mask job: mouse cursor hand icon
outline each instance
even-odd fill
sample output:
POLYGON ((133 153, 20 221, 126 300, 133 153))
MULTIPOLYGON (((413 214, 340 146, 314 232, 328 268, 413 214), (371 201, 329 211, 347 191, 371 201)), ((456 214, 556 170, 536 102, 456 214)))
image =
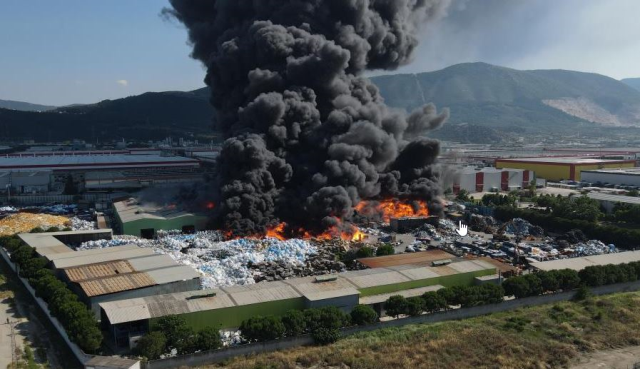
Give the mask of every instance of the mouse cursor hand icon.
POLYGON ((456 231, 459 235, 463 237, 467 235, 468 231, 467 226, 463 224, 461 223, 463 222, 459 222, 459 226, 457 230, 456 228, 456 231))

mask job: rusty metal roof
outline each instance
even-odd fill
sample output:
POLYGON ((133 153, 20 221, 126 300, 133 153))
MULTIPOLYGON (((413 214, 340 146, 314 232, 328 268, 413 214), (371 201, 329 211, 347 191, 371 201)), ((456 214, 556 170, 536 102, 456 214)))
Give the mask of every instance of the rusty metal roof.
POLYGON ((156 282, 146 273, 135 272, 123 275, 117 275, 109 277, 83 281, 78 283, 82 290, 88 297, 92 297, 146 287, 156 285, 156 282))
POLYGON ((131 273, 135 272, 135 270, 128 261, 122 260, 114 261, 109 262, 92 264, 83 266, 66 269, 64 271, 67 278, 72 282, 78 282, 107 277, 131 273))

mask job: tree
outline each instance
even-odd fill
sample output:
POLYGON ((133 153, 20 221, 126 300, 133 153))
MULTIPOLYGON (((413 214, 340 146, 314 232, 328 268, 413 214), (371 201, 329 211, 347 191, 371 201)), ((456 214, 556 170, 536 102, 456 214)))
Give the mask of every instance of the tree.
POLYGON ((257 316, 248 319, 242 322, 240 328, 241 334, 244 339, 250 342, 256 342, 274 340, 284 336, 286 329, 283 323, 279 318, 272 316, 265 317, 257 316))
POLYGON ((352 310, 350 314, 352 323, 358 325, 365 325, 374 323, 378 321, 378 315, 372 307, 365 305, 358 305, 352 310))
POLYGON ((504 281, 502 285, 507 296, 514 296, 517 298, 521 298, 529 296, 529 285, 527 280, 520 276, 516 277, 512 277, 504 281))
POLYGON ((339 329, 334 329, 321 327, 313 332, 312 336, 316 342, 321 345, 325 345, 337 342, 341 335, 339 329))
POLYGON ((404 313, 407 315, 414 316, 418 316, 422 314, 424 310, 424 302, 421 297, 411 297, 406 300, 406 305, 404 313))
POLYGON ((557 274, 559 282, 559 288, 564 291, 572 290, 578 287, 580 283, 580 278, 578 272, 574 270, 570 269, 557 270, 557 274))
POLYGON ((306 325, 308 330, 313 333, 320 328, 335 329, 339 329, 349 325, 350 323, 350 316, 345 313, 336 307, 331 306, 315 309, 309 309, 304 311, 306 325))
POLYGON ((391 255, 395 254, 395 250, 393 246, 389 244, 384 244, 377 248, 376 252, 376 256, 384 256, 391 255))
POLYGON ((467 288, 462 286, 455 286, 447 288, 442 288, 436 292, 443 297, 447 303, 447 305, 452 306, 461 305, 464 298, 467 294, 467 288))
POLYGON ((356 255, 357 258, 366 258, 373 257, 374 255, 374 249, 368 246, 364 246, 357 250, 356 255))
POLYGON ((560 288, 560 282, 559 273, 556 271, 544 271, 537 273, 537 275, 541 282, 543 292, 557 292, 560 288))
POLYGON ((167 339, 165 335, 161 332, 157 331, 153 331, 143 336, 138 342, 134 350, 135 354, 146 358, 149 360, 154 360, 159 359, 161 355, 167 352, 167 339))
POLYGON ((397 318, 399 315, 404 314, 407 310, 407 300, 402 296, 398 295, 394 295, 387 300, 385 304, 385 308, 387 315, 392 316, 397 318))
POLYGON ((523 277, 526 281, 527 281, 529 290, 528 292, 528 296, 537 296, 542 294, 543 292, 542 282, 539 277, 535 274, 528 274, 523 277))
POLYGON ((211 327, 207 327, 197 332, 194 338, 194 344, 191 349, 192 352, 213 350, 222 347, 222 343, 218 329, 211 327))
POLYGON ((185 353, 191 344, 190 339, 194 336, 194 332, 192 328, 188 326, 186 321, 183 317, 175 315, 169 315, 159 319, 153 330, 162 332, 165 336, 167 340, 167 345, 168 349, 176 349, 180 354, 185 353))
POLYGON ((626 195, 632 197, 638 197, 640 196, 640 192, 638 190, 634 189, 629 191, 628 191, 626 195))
POLYGON ((437 312, 445 309, 448 307, 447 302, 443 296, 434 291, 430 291, 423 294, 422 298, 424 302, 424 308, 426 312, 431 313, 437 312))
POLYGON ((291 337, 300 335, 304 333, 306 329, 305 317, 304 313, 298 310, 289 310, 282 318, 282 322, 285 327, 285 335, 291 337))
POLYGON ((19 265, 20 267, 34 256, 35 252, 32 247, 26 245, 22 245, 11 254, 11 261, 19 265))
POLYGON ((463 189, 461 189, 456 196, 456 200, 463 202, 470 202, 471 200, 470 195, 469 197, 469 192, 463 189))
POLYGON ((604 269, 600 266, 588 266, 580 271, 578 274, 581 282, 590 287, 595 287, 604 285, 607 278, 604 269))

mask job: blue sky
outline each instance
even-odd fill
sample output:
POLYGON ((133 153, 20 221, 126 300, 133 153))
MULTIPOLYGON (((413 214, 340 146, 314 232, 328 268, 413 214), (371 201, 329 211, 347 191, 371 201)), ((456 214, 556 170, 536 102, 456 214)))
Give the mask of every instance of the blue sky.
MULTIPOLYGON (((201 65, 190 58, 186 30, 176 22, 168 21, 159 16, 161 9, 168 5, 168 0, 0 0, 0 99, 55 105, 87 103, 139 94, 149 91, 190 90, 202 87, 205 72, 201 65)), ((640 77, 640 27, 637 20, 640 13, 640 0, 453 0, 448 17, 425 28, 413 63, 398 71, 415 73, 440 69, 456 63, 478 61, 521 69, 568 69, 600 73, 616 78, 640 77)))
POLYGON ((0 99, 14 100, 45 104, 59 105, 75 103, 86 103, 138 94, 148 91, 187 90, 203 87, 204 71, 199 63, 190 58, 186 31, 175 22, 168 22, 158 15, 168 1, 159 0, 0 0, 0 99))

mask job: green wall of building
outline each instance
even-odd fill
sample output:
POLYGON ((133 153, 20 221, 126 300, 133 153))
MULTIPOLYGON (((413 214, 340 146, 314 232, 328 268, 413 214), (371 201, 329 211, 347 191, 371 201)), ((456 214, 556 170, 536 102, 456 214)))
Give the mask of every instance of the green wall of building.
POLYGON ((182 226, 195 226, 196 230, 205 230, 209 218, 202 216, 198 216, 194 215, 192 216, 186 216, 173 219, 169 219, 165 220, 161 219, 142 219, 123 223, 118 216, 118 218, 123 234, 141 237, 141 229, 155 229, 156 231, 161 230, 182 230, 182 226))
POLYGON ((460 286, 470 286, 474 284, 474 279, 481 276, 492 275, 496 273, 495 269, 484 270, 438 277, 426 279, 393 284, 372 287, 359 289, 361 297, 364 297, 401 291, 415 288, 419 288, 437 285, 441 285, 445 287, 460 286))
MULTIPOLYGON (((196 330, 206 327, 213 327, 221 329, 238 327, 245 320, 255 316, 279 316, 283 315, 290 310, 301 310, 305 308, 304 298, 291 299, 254 304, 191 313, 181 315, 187 322, 190 326, 196 330)), ((150 325, 151 329, 156 324, 157 319, 150 319, 150 325)))
MULTIPOLYGON (((256 316, 281 316, 290 310, 302 310, 306 307, 304 298, 291 299, 240 306, 190 313, 181 315, 191 327, 197 330, 206 327, 213 327, 221 329, 238 327, 244 320, 256 316)), ((445 287, 460 286, 472 286, 476 277, 495 274, 496 270, 492 268, 484 270, 438 277, 389 285, 359 289, 361 297, 397 292, 399 291, 436 285, 441 285, 445 287)), ((150 328, 155 325, 158 319, 150 319, 150 328)))

